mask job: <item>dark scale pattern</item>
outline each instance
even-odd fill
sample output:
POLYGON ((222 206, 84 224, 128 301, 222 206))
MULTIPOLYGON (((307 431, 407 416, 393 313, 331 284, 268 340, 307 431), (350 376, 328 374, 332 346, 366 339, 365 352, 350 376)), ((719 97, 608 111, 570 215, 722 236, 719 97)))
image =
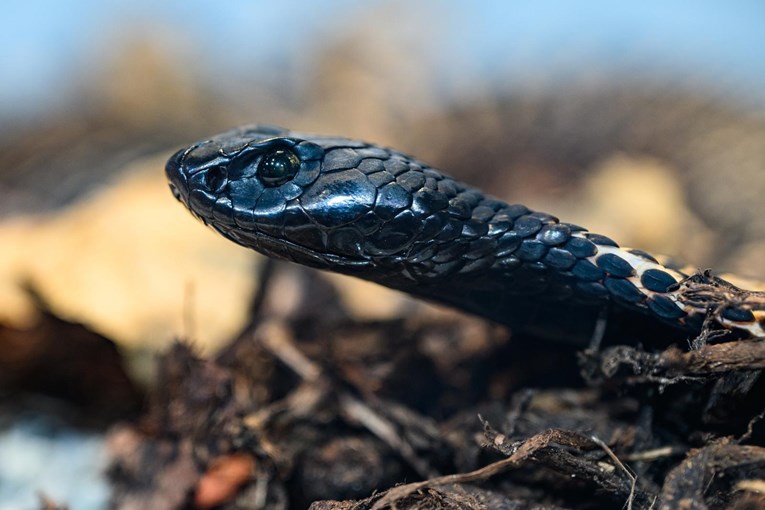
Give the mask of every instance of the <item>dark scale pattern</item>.
POLYGON ((657 269, 647 269, 641 276, 641 284, 646 288, 655 292, 665 293, 670 291, 677 283, 674 277, 667 272, 657 269))
MULTIPOLYGON (((371 175, 376 173, 385 172, 385 168, 382 160, 374 158, 368 158, 362 160, 357 167, 360 171, 366 175, 371 177, 371 175)), ((394 177, 390 174, 386 172, 386 174, 390 177, 391 181, 394 177)))
MULTIPOLYGON (((398 176, 403 173, 409 171, 409 166, 406 162, 402 157, 392 157, 384 162, 384 166, 386 170, 395 176, 398 176)), ((424 181, 424 175, 423 177, 423 183, 424 181)))
MULTIPOLYGON (((519 204, 506 204, 454 180, 416 160, 395 151, 352 140, 299 134, 272 127, 246 126, 204 141, 175 154, 166 165, 173 192, 192 212, 229 239, 267 254, 314 267, 352 274, 426 298, 447 303, 515 327, 541 331, 547 326, 562 327, 564 317, 596 317, 606 304, 614 302, 623 310, 641 310, 676 326, 700 328, 705 314, 695 310, 688 314, 674 303, 679 286, 674 277, 659 267, 638 274, 626 259, 598 247, 619 247, 613 240, 519 204), (269 175, 281 169, 290 170, 285 174, 269 175), (637 275, 645 292, 633 282, 637 275), (275 164, 260 166, 265 159, 275 164)), ((724 319, 743 322, 755 321, 753 313, 745 307, 729 305, 719 312, 724 319)), ((590 339, 591 327, 571 326, 585 343, 590 339)), ((629 250, 632 255, 656 264, 656 259, 643 251, 629 250)))
POLYGON ((488 223, 488 234, 492 236, 498 236, 503 234, 512 228, 513 224, 512 221, 502 219, 498 220, 494 219, 488 223))
POLYGON ((605 280, 605 286, 613 297, 621 301, 633 304, 641 302, 645 297, 643 294, 633 283, 628 280, 619 278, 607 277, 605 280))
POLYGON ((515 219, 531 212, 526 206, 519 204, 513 204, 506 207, 504 211, 510 218, 515 219))
POLYGON ((486 257, 482 257, 471 259, 469 256, 465 262, 465 263, 460 270, 461 274, 473 273, 485 271, 493 264, 493 260, 486 257))
POLYGON ((396 182, 411 193, 415 192, 421 189, 425 183, 425 177, 421 173, 415 172, 408 171, 398 174, 391 172, 391 173, 396 176, 396 182))
POLYGON ((473 209, 471 217, 476 221, 480 222, 485 223, 492 219, 495 215, 496 211, 493 207, 481 204, 477 206, 473 209))
POLYGON ((490 237, 480 237, 470 243, 468 252, 465 255, 466 258, 470 259, 491 258, 493 262, 493 256, 496 251, 497 245, 497 240, 490 237))
POLYGON ((437 190, 442 193, 450 197, 454 197, 458 194, 458 189, 457 185, 454 181, 450 180, 440 180, 437 185, 437 190))
POLYGON ((610 275, 621 278, 626 278, 634 275, 635 271, 627 261, 617 255, 611 253, 607 253, 599 256, 596 260, 597 266, 604 270, 610 275))
POLYGON ((735 321, 743 322, 754 321, 755 319, 754 315, 751 310, 737 307, 731 305, 723 309, 722 314, 723 317, 730 320, 735 321))
POLYGON ((608 296, 609 292, 603 284, 595 282, 577 282, 576 285, 576 289, 581 293, 587 296, 603 298, 608 296))
POLYGON ((437 264, 451 261, 467 253, 470 245, 464 242, 452 243, 440 249, 437 254, 431 260, 437 264))
POLYGON ((588 239, 597 245, 606 246, 618 247, 617 243, 611 239, 603 235, 591 233, 588 232, 583 235, 588 239))
POLYGON ((462 232, 462 236, 469 239, 474 239, 486 235, 488 232, 488 226, 483 222, 471 220, 467 220, 463 225, 462 232))
POLYGON ((500 258, 495 262, 493 267, 495 267, 501 270, 506 270, 508 273, 521 266, 521 262, 519 258, 511 255, 506 257, 500 258))
POLYGON ((363 158, 374 158, 378 160, 385 160, 390 158, 390 152, 382 148, 373 146, 367 146, 356 150, 357 155, 363 158))
POLYGON ((663 319, 672 320, 680 319, 687 314, 681 309, 668 297, 661 295, 655 295, 648 299, 648 306, 650 310, 663 319))
POLYGON ((405 209, 408 209, 412 204, 411 194, 407 193, 402 187, 395 183, 390 183, 378 188, 377 197, 375 202, 374 211, 381 219, 387 220, 392 218, 397 214, 405 209))
POLYGON ((519 247, 523 239, 516 231, 511 231, 503 234, 499 239, 497 257, 503 257, 512 253, 519 247))
POLYGON ((580 260, 576 262, 571 271, 577 278, 583 281, 602 281, 605 276, 605 272, 588 260, 580 260))
POLYGON ((442 231, 444 227, 449 221, 448 215, 444 211, 440 211, 427 217, 423 222, 422 227, 418 235, 418 241, 425 242, 434 238, 442 231))
POLYGON ((556 246, 564 243, 568 241, 571 235, 571 231, 567 225, 555 224, 545 225, 537 235, 537 239, 549 246, 556 246))
POLYGON ((322 168, 323 172, 330 172, 336 170, 343 170, 355 168, 361 163, 363 157, 354 149, 335 149, 326 154, 322 168))
POLYGON ((402 251, 413 243, 414 238, 410 233, 417 225, 417 221, 414 214, 408 210, 400 213, 392 219, 384 224, 380 229, 371 235, 365 237, 365 252, 373 256, 378 256, 391 255, 402 251))
POLYGON ((527 237, 535 234, 540 231, 543 225, 542 221, 539 219, 530 215, 520 216, 515 222, 514 230, 523 237, 527 237))
POLYGON ((517 257, 526 262, 536 262, 546 255, 548 248, 544 243, 533 239, 527 239, 522 241, 521 245, 515 253, 517 257))
POLYGON ((443 227, 439 233, 435 236, 434 240, 442 242, 446 241, 450 241, 458 238, 462 231, 462 223, 458 220, 453 218, 449 218, 445 223, 443 227))
MULTIPOLYGON (((395 177, 390 173, 384 170, 374 173, 368 174, 368 178, 373 185, 377 187, 383 186, 395 180, 395 177)), ((370 161, 369 159, 364 161, 370 161)))
POLYGON ((553 268, 561 270, 567 270, 572 268, 577 261, 576 257, 569 252, 563 249, 554 247, 549 249, 543 260, 545 264, 553 268))
POLYGON ((593 256, 597 251, 597 246, 591 241, 587 239, 576 237, 574 237, 565 243, 565 249, 574 255, 575 257, 582 258, 593 256))
POLYGON ((552 223, 559 223, 559 219, 554 216, 547 213, 535 211, 530 213, 529 216, 537 218, 545 224, 552 223))
POLYGON ((463 220, 469 219, 471 216, 471 210, 470 205, 467 201, 459 199, 452 199, 449 203, 448 211, 451 216, 458 219, 463 220))

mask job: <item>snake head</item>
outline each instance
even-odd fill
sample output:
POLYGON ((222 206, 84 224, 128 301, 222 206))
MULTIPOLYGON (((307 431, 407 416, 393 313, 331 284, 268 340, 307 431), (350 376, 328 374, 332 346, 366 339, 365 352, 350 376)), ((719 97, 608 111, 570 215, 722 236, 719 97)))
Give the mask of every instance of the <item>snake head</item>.
MULTIPOLYGON (((402 154, 354 140, 301 134, 273 127, 245 126, 197 143, 174 154, 167 163, 166 170, 172 192, 199 219, 233 241, 269 255, 287 259, 316 267, 354 267, 399 254, 414 242, 429 211, 422 211, 423 206, 434 206, 434 201, 421 197, 412 209, 416 193, 427 182, 422 165, 402 154)), ((445 208, 448 201, 442 200, 441 208, 445 208)))
POLYGON ((237 129, 195 144, 174 154, 165 166, 172 193, 204 222, 216 228, 256 228, 259 224, 272 222, 279 218, 288 201, 300 195, 305 187, 317 179, 322 152, 321 147, 292 138, 277 136, 284 132, 276 128, 249 127, 237 129))

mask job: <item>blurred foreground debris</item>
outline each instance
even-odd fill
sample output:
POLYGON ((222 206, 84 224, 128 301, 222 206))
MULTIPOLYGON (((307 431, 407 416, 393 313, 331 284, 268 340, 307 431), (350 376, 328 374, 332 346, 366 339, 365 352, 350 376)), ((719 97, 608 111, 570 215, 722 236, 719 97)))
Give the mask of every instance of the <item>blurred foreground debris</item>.
POLYGON ((73 416, 75 422, 92 427, 101 427, 118 419, 125 419, 136 415, 142 405, 143 395, 126 373, 122 359, 113 342, 89 330, 82 325, 65 321, 44 311, 30 328, 19 329, 0 323, 0 399, 13 401, 32 400, 31 395, 45 395, 49 398, 63 401, 77 409, 73 416))
POLYGON ((312 504, 312 509, 495 508, 753 508, 765 502, 759 489, 765 481, 765 429, 761 372, 765 359, 761 341, 713 343, 685 353, 675 345, 655 354, 635 346, 617 346, 576 356, 573 349, 555 345, 540 346, 493 326, 453 313, 418 306, 396 319, 369 322, 351 318, 328 283, 306 272, 295 307, 274 314, 271 302, 278 299, 280 284, 293 273, 277 266, 252 325, 216 358, 202 359, 180 342, 163 359, 149 410, 136 427, 123 427, 112 432, 114 501, 115 508, 300 508, 312 504), (584 388, 578 370, 583 369, 591 385, 584 388))

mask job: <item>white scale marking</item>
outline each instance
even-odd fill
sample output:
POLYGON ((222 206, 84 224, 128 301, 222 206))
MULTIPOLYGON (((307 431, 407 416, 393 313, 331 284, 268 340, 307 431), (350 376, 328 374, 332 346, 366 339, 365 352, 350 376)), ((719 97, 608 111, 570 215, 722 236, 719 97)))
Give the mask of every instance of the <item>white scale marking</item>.
MULTIPOLYGON (((637 273, 633 276, 625 278, 636 286, 647 297, 658 294, 666 296, 670 299, 682 310, 689 315, 696 314, 705 314, 706 310, 695 308, 681 301, 679 291, 663 293, 653 291, 644 287, 641 281, 641 277, 648 269, 655 269, 668 274, 674 278, 677 284, 686 278, 683 274, 630 252, 624 247, 616 247, 596 244, 597 252, 586 259, 597 266, 597 259, 601 256, 609 253, 615 255, 629 263, 637 273)), ((765 337, 765 329, 758 322, 761 314, 755 311, 755 322, 749 321, 733 321, 720 316, 716 317, 717 322, 729 329, 739 329, 747 331, 753 336, 765 337)), ((588 232, 576 232, 571 236, 590 240, 584 235, 588 232)))

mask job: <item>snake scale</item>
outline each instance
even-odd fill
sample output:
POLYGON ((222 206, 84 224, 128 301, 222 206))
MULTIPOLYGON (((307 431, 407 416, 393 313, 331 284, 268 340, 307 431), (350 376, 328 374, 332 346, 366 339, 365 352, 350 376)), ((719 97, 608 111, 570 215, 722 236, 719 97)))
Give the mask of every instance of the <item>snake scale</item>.
POLYGON ((295 132, 275 127, 251 125, 234 129, 184 148, 172 156, 165 167, 173 194, 196 216, 228 239, 269 256, 321 269, 352 275, 487 318, 532 335, 584 343, 592 338, 598 320, 605 317, 609 328, 624 334, 652 331, 661 341, 697 335, 703 330, 722 330, 739 337, 765 337, 765 293, 744 290, 709 272, 687 272, 643 251, 621 247, 609 238, 518 204, 508 204, 455 180, 406 154, 357 140, 295 132))

